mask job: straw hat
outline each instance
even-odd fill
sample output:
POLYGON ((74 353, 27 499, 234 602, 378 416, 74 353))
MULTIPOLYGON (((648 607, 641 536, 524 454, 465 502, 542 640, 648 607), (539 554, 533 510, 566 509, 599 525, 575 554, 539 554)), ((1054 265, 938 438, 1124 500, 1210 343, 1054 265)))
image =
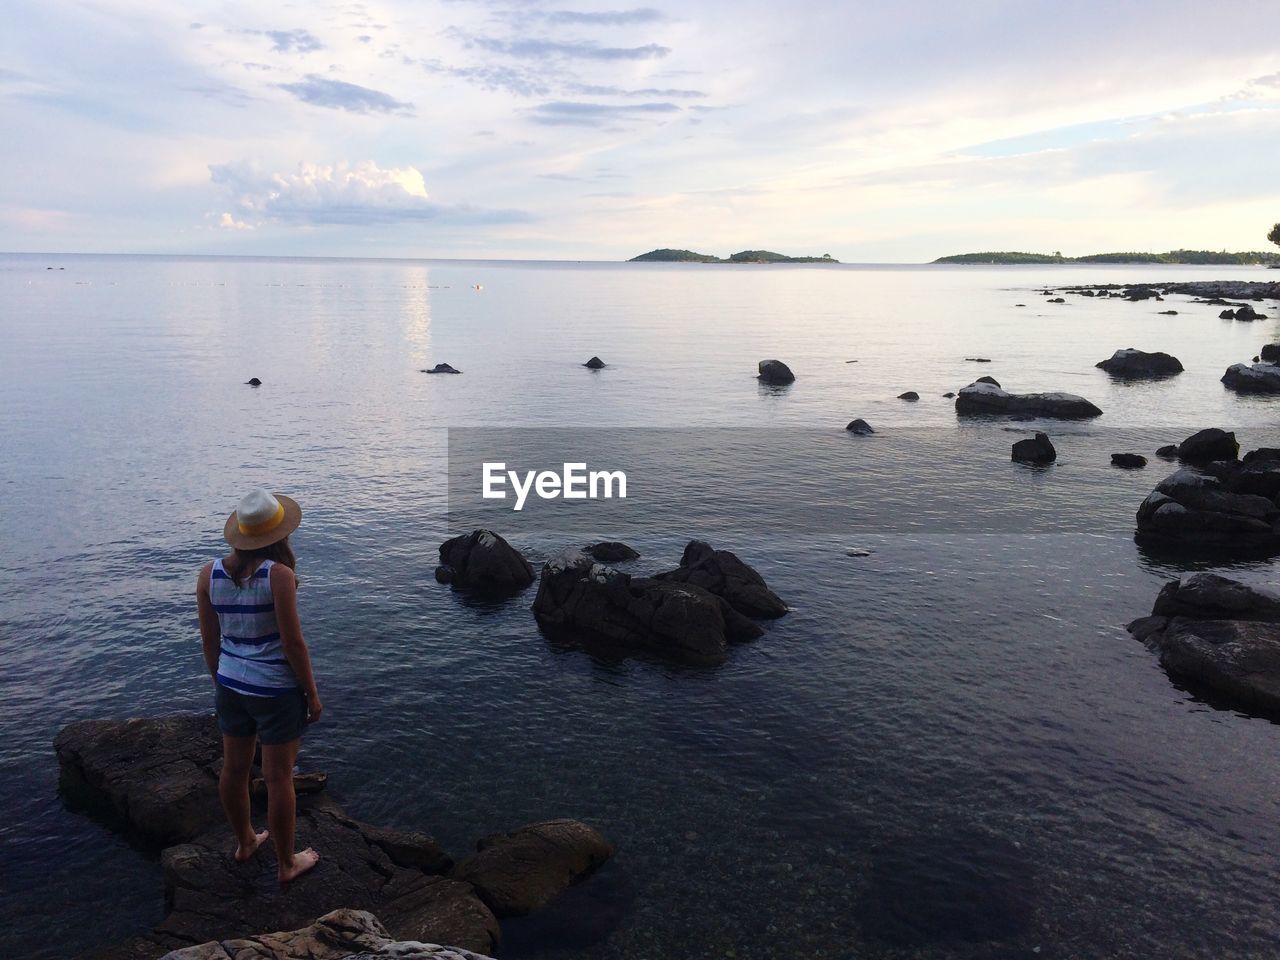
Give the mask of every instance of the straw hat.
POLYGON ((228 517, 224 529, 224 539, 234 548, 242 550, 252 550, 261 548, 284 539, 299 526, 301 519, 301 509, 294 500, 282 494, 272 494, 260 488, 249 493, 240 501, 236 510, 228 517))

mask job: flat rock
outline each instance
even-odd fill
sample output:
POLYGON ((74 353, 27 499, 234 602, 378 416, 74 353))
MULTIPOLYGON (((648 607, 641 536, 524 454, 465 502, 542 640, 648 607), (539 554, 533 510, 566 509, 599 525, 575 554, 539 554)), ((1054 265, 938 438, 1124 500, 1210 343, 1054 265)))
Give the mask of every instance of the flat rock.
POLYGON ((795 376, 785 362, 773 359, 759 361, 758 368, 758 379, 766 383, 778 385, 784 385, 794 382, 795 376))
POLYGON ((1221 382, 1229 389, 1242 393, 1262 393, 1273 394, 1280 393, 1280 364, 1269 362, 1260 362, 1250 365, 1239 363, 1231 365, 1221 378, 1221 382))
POLYGON ((596 829, 575 820, 559 819, 532 824, 511 832, 489 836, 478 842, 477 853, 460 862, 450 876, 472 886, 488 907, 499 917, 526 915, 543 907, 571 885, 580 881, 612 855, 614 849, 596 829))
POLYGON ((659 580, 692 584, 722 598, 743 616, 755 618, 777 618, 787 613, 787 605, 768 586, 760 574, 730 551, 716 550, 703 541, 694 540, 687 543, 678 569, 657 575, 659 580))
POLYGON ((478 529, 470 533, 452 538, 439 546, 440 565, 436 569, 436 578, 439 582, 452 584, 456 587, 498 590, 519 590, 529 586, 534 581, 534 569, 524 556, 499 535, 489 530, 478 529))
POLYGON ((373 914, 365 910, 339 909, 326 914, 307 926, 295 930, 260 934, 247 938, 208 942, 171 951, 160 960, 339 960, 350 957, 365 958, 395 958, 399 960, 492 960, 486 956, 461 948, 395 940, 373 914))
POLYGON ((1138 379, 1161 378, 1183 372, 1183 366, 1177 358, 1165 352, 1144 352, 1131 347, 1115 351, 1111 358, 1097 363, 1097 367, 1120 379, 1138 379))
POLYGON ((1088 419, 1102 415, 1101 409, 1082 397, 1065 393, 1010 394, 994 383, 976 381, 960 390, 955 402, 957 414, 967 416, 1000 416, 1037 417, 1055 419, 1088 419))
POLYGON ((460 374, 462 371, 456 369, 447 363, 438 363, 434 368, 420 370, 422 372, 432 374, 460 374))

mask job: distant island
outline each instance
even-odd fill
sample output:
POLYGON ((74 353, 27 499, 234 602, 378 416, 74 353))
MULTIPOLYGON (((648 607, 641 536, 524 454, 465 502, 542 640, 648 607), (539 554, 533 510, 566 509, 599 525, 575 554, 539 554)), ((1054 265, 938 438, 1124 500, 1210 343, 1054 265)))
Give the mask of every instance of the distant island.
POLYGON ((1177 250, 1164 253, 1118 252, 1065 258, 1061 253, 1043 254, 1020 252, 989 252, 971 253, 942 257, 932 262, 938 264, 981 264, 986 265, 1079 263, 1092 264, 1161 264, 1220 265, 1280 265, 1280 253, 1254 251, 1236 253, 1201 250, 1177 250))
POLYGON ((793 257, 766 250, 747 250, 736 253, 726 259, 683 249, 662 248, 653 250, 632 258, 629 262, 687 262, 710 263, 840 263, 829 255, 793 257))

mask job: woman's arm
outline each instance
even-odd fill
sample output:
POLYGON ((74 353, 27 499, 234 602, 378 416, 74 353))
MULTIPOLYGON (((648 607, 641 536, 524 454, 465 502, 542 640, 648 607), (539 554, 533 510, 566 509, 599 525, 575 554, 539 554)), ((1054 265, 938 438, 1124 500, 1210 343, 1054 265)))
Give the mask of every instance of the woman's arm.
POLYGON ((297 581, 294 571, 282 564, 277 563, 272 565, 269 575, 277 623, 285 656, 308 700, 308 722, 314 722, 320 718, 322 707, 312 669, 309 653, 303 635, 297 608, 297 581))
POLYGON ((213 564, 209 562, 200 570, 197 582, 196 595, 203 654, 207 669, 212 678, 216 675, 221 643, 220 622, 211 602, 210 589, 211 572, 213 564))

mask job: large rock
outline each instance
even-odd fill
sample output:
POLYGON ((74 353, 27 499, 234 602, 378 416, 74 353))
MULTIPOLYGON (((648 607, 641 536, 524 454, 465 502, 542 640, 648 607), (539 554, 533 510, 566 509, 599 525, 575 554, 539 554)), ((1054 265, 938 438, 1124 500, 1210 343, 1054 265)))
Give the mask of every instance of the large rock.
POLYGON ((1191 463, 1203 464, 1217 460, 1235 460, 1239 453, 1239 445, 1234 433, 1217 428, 1208 428, 1199 431, 1183 440, 1178 446, 1178 456, 1181 460, 1191 463))
POLYGON ((1251 365, 1236 363, 1229 367, 1221 378, 1221 382, 1228 388, 1240 393, 1280 393, 1280 364, 1269 362, 1259 362, 1251 365))
POLYGON ((500 590, 518 590, 528 586, 534 581, 534 572, 530 563, 502 537, 488 530, 478 529, 469 534, 457 536, 439 546, 440 565, 436 570, 436 579, 454 586, 500 590))
POLYGON ((1163 549, 1215 552, 1229 550, 1268 553, 1280 550, 1280 507, 1273 498, 1238 491, 1236 481, 1202 474, 1190 468, 1183 468, 1160 482, 1138 509, 1136 539, 1146 545, 1163 549))
POLYGON ((1140 379, 1166 377, 1183 371, 1183 366, 1177 358, 1163 352, 1144 352, 1131 347, 1115 351, 1112 357, 1095 365, 1115 377, 1123 379, 1140 379))
POLYGON ((289 931, 259 934, 249 938, 207 942, 166 953, 161 960, 341 960, 345 958, 395 958, 399 960, 491 960, 485 956, 465 949, 428 943, 396 941, 372 913, 363 910, 339 909, 326 914, 305 927, 289 931))
POLYGON ((988 382, 977 381, 961 389, 955 401, 956 411, 958 415, 1033 417, 1060 419, 1086 419, 1100 416, 1103 411, 1089 401, 1081 397, 1065 393, 1010 394, 999 386, 988 382))
POLYGON ((1026 438, 1016 441, 1012 446, 1011 457, 1012 461, 1038 465, 1053 463, 1056 459, 1056 450, 1047 434, 1038 431, 1033 438, 1026 438))
POLYGON ((588 825, 568 818, 532 824, 508 833, 488 836, 477 843, 477 853, 459 863, 452 872, 452 877, 470 884, 490 909, 499 917, 526 915, 543 907, 568 887, 584 878, 613 854, 613 848, 600 833, 588 825))
POLYGON ((1280 343, 1269 343, 1262 347, 1260 353, 1260 359, 1265 362, 1276 364, 1280 364, 1280 343))
POLYGON ((734 609, 744 616, 756 618, 778 618, 787 612, 787 605, 768 586, 760 574, 731 552, 715 549, 705 542, 694 540, 687 543, 678 568, 658 575, 659 580, 692 584, 726 600, 734 609))
POLYGON ((758 369, 758 379, 766 383, 781 385, 793 383, 796 377, 787 365, 778 359, 759 360, 758 369))
POLYGON ((729 642, 750 640, 761 635, 761 629, 719 597, 695 585, 623 574, 579 554, 554 559, 543 567, 533 610, 540 627, 557 638, 587 645, 601 644, 624 649, 642 649, 686 662, 712 664, 724 661, 729 642))
POLYGON ((1206 572, 1195 574, 1184 580, 1171 581, 1162 588, 1151 611, 1154 616, 1215 620, 1230 619, 1280 623, 1280 595, 1253 587, 1232 579, 1206 572))

